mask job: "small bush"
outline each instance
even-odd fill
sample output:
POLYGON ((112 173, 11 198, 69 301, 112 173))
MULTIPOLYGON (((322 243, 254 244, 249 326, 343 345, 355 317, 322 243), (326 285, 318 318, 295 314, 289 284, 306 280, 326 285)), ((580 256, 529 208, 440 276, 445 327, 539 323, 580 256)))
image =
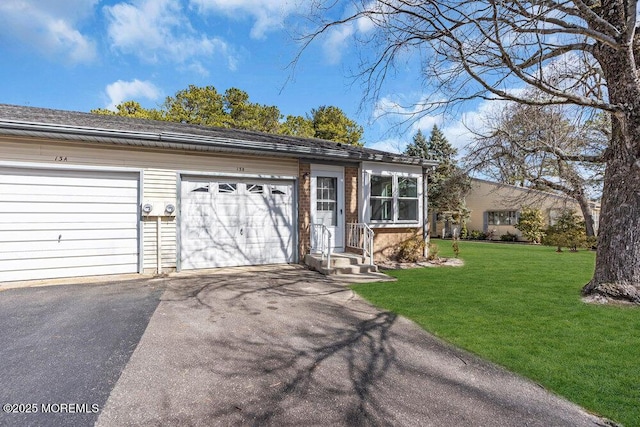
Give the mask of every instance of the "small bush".
POLYGON ((452 248, 454 252, 455 258, 458 258, 460 250, 459 249, 458 239, 454 239, 452 244, 452 248))
POLYGON ((484 232, 477 230, 473 230, 469 232, 467 238, 473 240, 484 240, 486 239, 486 235, 484 232))
POLYGON ((543 240, 543 244, 557 247, 557 252, 562 252, 563 247, 569 248, 570 251, 577 252, 579 248, 591 247, 592 241, 587 240, 584 222, 573 210, 566 210, 559 216, 555 225, 548 227, 545 238, 543 240))
POLYGON ((540 244, 545 235, 544 230, 545 221, 541 209, 523 208, 518 222, 515 226, 530 243, 540 244))
POLYGON ((433 243, 429 243, 428 255, 427 260, 429 261, 433 261, 438 259, 439 249, 438 245, 437 245, 433 243))
POLYGON ((500 236, 500 240, 502 241, 511 242, 516 242, 518 236, 509 232, 507 232, 507 233, 500 236))
POLYGON ((398 261, 403 262, 416 262, 423 258, 425 243, 421 237, 415 236, 401 243, 398 248, 396 257, 398 261))

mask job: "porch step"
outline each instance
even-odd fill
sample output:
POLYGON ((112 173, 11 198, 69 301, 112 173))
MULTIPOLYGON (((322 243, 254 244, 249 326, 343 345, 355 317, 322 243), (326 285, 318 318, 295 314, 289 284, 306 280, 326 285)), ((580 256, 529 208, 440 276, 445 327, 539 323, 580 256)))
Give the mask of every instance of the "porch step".
POLYGON ((347 253, 335 253, 331 255, 331 262, 329 267, 326 266, 320 254, 307 254, 305 257, 305 264, 314 270, 326 275, 355 274, 363 274, 377 272, 378 270, 377 266, 369 264, 368 259, 360 255, 347 253))

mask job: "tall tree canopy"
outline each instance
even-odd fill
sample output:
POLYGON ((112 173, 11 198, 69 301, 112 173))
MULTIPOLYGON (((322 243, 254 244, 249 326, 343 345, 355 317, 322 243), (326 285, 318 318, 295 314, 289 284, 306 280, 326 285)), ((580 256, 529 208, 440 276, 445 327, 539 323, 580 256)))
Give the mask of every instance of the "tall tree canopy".
POLYGON ((428 201, 430 211, 441 212, 445 211, 452 212, 459 212, 464 210, 464 198, 470 189, 470 182, 468 177, 458 165, 456 159, 457 149, 453 147, 438 127, 434 124, 428 141, 420 129, 405 149, 405 154, 438 161, 438 165, 433 173, 429 174, 429 181, 428 190, 429 194, 428 201))
POLYGON ((530 1, 478 0, 355 0, 345 10, 343 1, 317 0, 318 29, 307 37, 307 44, 333 31, 354 35, 355 43, 364 43, 362 76, 368 84, 365 98, 377 99, 388 76, 393 76, 397 62, 405 69, 409 57, 421 61, 419 81, 425 83, 425 97, 413 106, 418 115, 429 114, 441 107, 475 98, 510 100, 531 105, 548 105, 573 104, 605 111, 611 113, 611 137, 605 153, 606 164, 595 273, 589 284, 582 289, 584 294, 596 294, 640 302, 640 235, 637 231, 637 220, 640 216, 640 126, 640 37, 637 31, 638 1, 620 0, 534 0, 530 1), (526 91, 512 89, 522 85, 535 88, 545 95, 531 99, 526 91))
POLYGON ((315 133, 315 137, 353 145, 362 145, 361 140, 363 132, 363 128, 354 121, 348 118, 341 109, 333 106, 322 106, 316 109, 312 109, 310 117, 315 133))
POLYGON ((279 134, 322 139, 353 145, 362 145, 363 128, 354 121, 348 118, 342 110, 334 106, 322 106, 313 110, 306 116, 287 116, 286 120, 282 121, 282 115, 277 107, 250 102, 248 93, 237 88, 231 88, 220 94, 214 86, 199 87, 191 84, 187 89, 180 90, 173 96, 167 97, 160 109, 145 109, 134 101, 127 101, 116 106, 116 111, 105 109, 93 109, 91 113, 177 122, 209 126, 252 130, 279 134))

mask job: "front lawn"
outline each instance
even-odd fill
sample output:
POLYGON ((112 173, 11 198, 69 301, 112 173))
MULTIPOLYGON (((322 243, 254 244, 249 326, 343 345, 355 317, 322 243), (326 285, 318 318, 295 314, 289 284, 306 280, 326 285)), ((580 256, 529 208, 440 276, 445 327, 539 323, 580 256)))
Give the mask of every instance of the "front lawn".
MULTIPOLYGON (((594 412, 630 427, 640 425, 640 309, 632 307, 600 306, 585 304, 580 300, 580 288, 589 281, 593 271, 595 254, 589 251, 556 253, 551 247, 473 242, 460 242, 460 256, 465 263, 464 267, 445 267, 387 271, 398 278, 397 282, 354 285, 353 290, 378 306, 410 318, 435 335, 530 378, 551 390, 594 412)), ((440 246, 440 256, 452 257, 451 241, 434 241, 440 246)))

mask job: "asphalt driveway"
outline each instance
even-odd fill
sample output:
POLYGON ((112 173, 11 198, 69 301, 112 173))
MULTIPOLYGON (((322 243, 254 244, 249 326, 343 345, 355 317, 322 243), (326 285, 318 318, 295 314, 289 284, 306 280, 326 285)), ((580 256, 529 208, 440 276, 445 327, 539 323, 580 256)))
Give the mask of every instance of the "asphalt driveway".
POLYGON ((296 266, 272 268, 219 270, 211 274, 185 275, 167 279, 165 292, 139 344, 119 379, 98 419, 98 426, 153 425, 278 425, 487 426, 588 426, 603 425, 601 420, 532 383, 443 343, 404 318, 375 309, 343 285, 296 266))
POLYGON ((162 294, 162 288, 147 279, 109 284, 48 286, 5 290, 0 292, 0 405, 0 426, 89 426, 94 425, 112 389, 142 336, 162 294))

